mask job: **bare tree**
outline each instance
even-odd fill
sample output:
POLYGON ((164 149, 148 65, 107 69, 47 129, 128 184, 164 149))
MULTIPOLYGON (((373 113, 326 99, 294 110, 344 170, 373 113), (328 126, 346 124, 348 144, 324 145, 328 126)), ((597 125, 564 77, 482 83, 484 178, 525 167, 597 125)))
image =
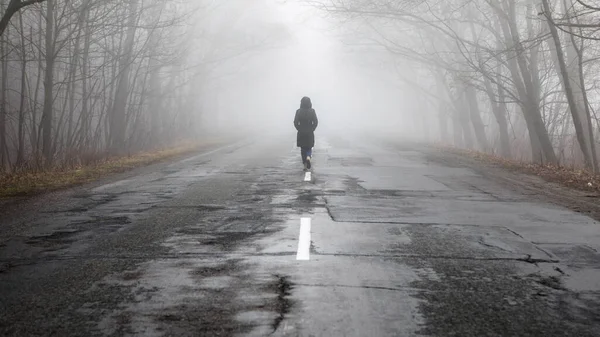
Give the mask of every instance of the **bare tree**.
POLYGON ((15 14, 21 9, 27 6, 46 1, 47 0, 10 0, 10 1, 6 10, 2 9, 3 14, 0 20, 0 36, 2 35, 8 26, 11 18, 15 14))
POLYGON ((568 51, 571 56, 572 60, 567 63, 558 31, 552 17, 551 8, 547 0, 542 0, 543 12, 547 20, 553 43, 549 45, 552 52, 561 78, 561 83, 566 96, 576 132, 577 139, 585 159, 586 165, 596 173, 598 170, 598 162, 596 156, 596 152, 591 118, 589 112, 582 70, 582 55, 581 50, 578 50, 573 37, 567 38, 568 51))
POLYGON ((54 92, 54 81, 55 51, 54 18, 55 0, 48 0, 46 10, 46 25, 45 48, 45 68, 44 91, 44 106, 42 114, 43 146, 42 150, 45 161, 51 165, 53 157, 52 137, 54 92))
MULTIPOLYGON (((593 123, 594 103, 598 104, 597 94, 589 95, 594 88, 586 88, 586 79, 598 68, 597 47, 590 47, 598 27, 592 19, 600 9, 585 0, 562 0, 563 14, 557 14, 547 0, 542 1, 545 20, 541 20, 532 1, 518 0, 488 0, 484 2, 469 0, 430 1, 354 0, 307 0, 306 2, 332 15, 357 24, 365 35, 397 57, 430 69, 435 74, 434 79, 440 93, 446 92, 440 103, 440 128, 444 134, 442 138, 448 139, 446 118, 453 115, 454 144, 469 147, 472 131, 481 150, 495 151, 485 142, 498 136, 502 156, 513 157, 512 143, 525 141, 518 139, 524 123, 533 162, 555 164, 559 161, 555 151, 565 154, 563 147, 569 144, 568 137, 576 137, 586 166, 597 171, 597 153, 593 123), (441 112, 447 109, 446 96, 454 103, 452 114, 441 112), (497 127, 489 128, 483 120, 492 115, 497 127), (566 107, 571 116, 562 113, 566 107), (497 135, 490 134, 495 128, 497 135)), ((567 160, 578 161, 577 152, 567 160)))
POLYGON ((251 57, 254 51, 263 50, 280 39, 281 28, 268 31, 252 31, 237 22, 243 15, 248 2, 237 0, 215 2, 211 0, 122 0, 32 1, 0 0, 4 27, 0 36, 0 74, 0 170, 27 169, 41 169, 96 161, 108 155, 125 155, 139 151, 174 145, 179 141, 196 138, 200 128, 199 107, 205 94, 201 89, 210 87, 244 57, 251 57), (10 17, 16 14, 18 20, 11 24, 10 17), (236 9, 234 13, 225 9, 236 9))

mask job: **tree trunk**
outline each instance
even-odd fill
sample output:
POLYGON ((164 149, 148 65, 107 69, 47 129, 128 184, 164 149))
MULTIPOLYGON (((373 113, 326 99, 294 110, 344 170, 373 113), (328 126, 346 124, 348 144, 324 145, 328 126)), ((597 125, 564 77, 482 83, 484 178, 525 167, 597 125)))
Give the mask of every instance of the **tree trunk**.
POLYGON ((481 150, 485 152, 489 150, 489 145, 486 136, 485 132, 485 128, 481 117, 478 105, 476 92, 474 87, 466 83, 465 92, 465 97, 469 106, 470 118, 475 134, 478 143, 481 150))
MULTIPOLYGON (((573 56, 573 60, 568 62, 568 66, 572 68, 571 72, 577 75, 569 78, 572 80, 578 79, 573 86, 576 95, 580 95, 580 100, 578 101, 581 105, 580 112, 582 112, 582 120, 584 128, 584 137, 590 148, 592 169, 596 173, 600 172, 600 169, 597 156, 596 143, 592 118, 592 114, 585 84, 583 51, 585 39, 581 39, 581 47, 577 47, 575 39, 576 33, 572 32, 575 28, 570 26, 568 28, 571 34, 569 34, 570 49, 573 56)), ((566 1, 563 0, 563 5, 566 12, 568 7, 566 1)), ((583 35, 581 27, 579 30, 580 35, 583 35)), ((577 23, 580 23, 578 18, 576 17, 577 23)), ((568 16, 569 22, 572 16, 568 16)))
POLYGON ((150 105, 150 140, 151 146, 155 146, 161 143, 162 139, 162 125, 161 116, 164 112, 162 103, 163 99, 161 91, 161 83, 160 74, 162 67, 158 58, 159 40, 159 36, 156 31, 157 27, 159 25, 166 2, 164 1, 159 1, 153 9, 153 28, 150 33, 151 35, 149 45, 150 46, 149 55, 150 60, 148 66, 150 74, 149 83, 150 81, 150 97, 149 101, 150 105))
POLYGON ((90 123, 88 105, 89 99, 88 94, 88 73, 89 53, 91 42, 91 27, 88 21, 89 11, 89 0, 84 5, 82 16, 82 20, 85 25, 85 39, 83 52, 81 69, 82 77, 82 91, 81 114, 81 127, 79 137, 79 152, 81 153, 83 149, 87 148, 89 145, 90 123))
POLYGON ((161 141, 161 136, 162 132, 161 128, 162 120, 161 122, 162 104, 160 77, 160 68, 155 53, 155 48, 152 48, 149 64, 150 78, 149 80, 150 84, 150 132, 150 140, 151 146, 157 146, 161 141))
MULTIPOLYGON (((498 98, 488 77, 484 76, 484 85, 486 89, 486 92, 490 101, 491 108, 498 125, 500 140, 500 152, 502 157, 511 158, 510 143, 508 133, 508 126, 506 116, 506 106, 504 94, 502 87, 498 84, 498 98)), ((497 78, 498 83, 501 83, 499 78, 497 78)), ((497 77, 501 76, 498 73, 497 77)))
POLYGON ((19 106, 18 129, 18 146, 17 153, 16 166, 19 167, 23 165, 24 157, 24 134, 25 114, 26 92, 27 85, 26 87, 27 53, 25 47, 25 35, 23 23, 23 18, 21 13, 19 13, 19 25, 21 32, 21 55, 22 53, 21 76, 20 103, 19 106))
POLYGON ((81 3, 81 11, 78 16, 78 20, 75 29, 77 29, 77 34, 75 39, 69 73, 71 78, 69 89, 69 114, 68 119, 67 140, 66 144, 67 150, 72 156, 71 150, 72 146, 75 142, 75 130, 78 125, 73 126, 73 119, 75 112, 75 91, 77 79, 77 70, 79 64, 82 32, 85 28, 88 8, 89 4, 89 0, 87 0, 81 3))
POLYGON ((68 104, 67 131, 66 143, 67 151, 70 152, 69 149, 72 142, 73 136, 73 120, 75 112, 75 93, 77 77, 77 68, 79 56, 79 46, 81 33, 79 32, 74 43, 70 67, 69 72, 70 81, 68 91, 68 95, 69 99, 68 104))
POLYGON ((465 100, 465 95, 458 93, 455 102, 456 119, 457 118, 460 128, 465 148, 469 149, 473 149, 473 137, 472 133, 470 120, 469 116, 468 105, 465 100))
MULTIPOLYGON (((466 94, 469 102, 472 122, 480 145, 484 151, 488 151, 490 147, 486 138, 484 126, 479 113, 479 110, 475 88, 469 85, 466 94)), ((488 94, 493 112, 499 125, 499 129, 501 140, 501 144, 503 155, 506 152, 504 146, 505 143, 502 141, 504 136, 503 132, 506 132, 506 121, 502 118, 500 116, 497 105, 494 101, 494 93, 491 88, 490 79, 484 75, 483 78, 485 87, 488 94)), ((473 20, 469 24, 473 40, 477 42, 478 38, 473 20)), ((469 17, 473 19, 474 17, 469 10, 469 17)), ((483 65, 479 65, 483 68, 483 65)))
MULTIPOLYGON (((42 85, 42 74, 44 74, 43 67, 43 60, 40 52, 38 57, 37 68, 38 72, 37 72, 35 89, 33 94, 33 98, 30 103, 31 109, 31 132, 30 139, 32 150, 33 155, 37 166, 39 158, 40 140, 40 135, 41 125, 42 124, 38 125, 38 99, 40 92, 40 88, 42 85)), ((42 30, 40 29, 38 31, 38 44, 40 47, 43 43, 43 37, 42 30)), ((38 16, 40 28, 43 25, 43 16, 41 10, 38 16)), ((31 28, 31 33, 33 37, 33 28, 31 28)))
POLYGON ((28 5, 35 3, 40 3, 46 0, 30 0, 26 2, 22 0, 10 0, 6 11, 2 10, 2 17, 0 20, 0 36, 2 36, 8 27, 11 18, 15 14, 22 8, 28 5))
POLYGON ((438 116, 440 131, 440 141, 445 144, 448 144, 449 140, 448 123, 447 109, 446 104, 440 101, 438 101, 438 116))
MULTIPOLYGON (((419 114, 421 118, 419 128, 420 129, 425 142, 429 143, 430 139, 430 129, 428 119, 428 102, 421 96, 418 103, 418 108, 421 113, 419 114)), ((182 98, 180 96, 175 102, 181 102, 182 98)), ((174 110, 180 115, 181 110, 179 109, 174 110)), ((419 93, 415 91, 415 97, 419 97, 419 93)))
POLYGON ((45 165, 51 165, 53 153, 52 138, 53 101, 54 64, 55 62, 54 37, 54 0, 48 0, 47 3, 46 17, 45 62, 46 64, 44 86, 44 104, 42 116, 43 140, 43 147, 42 149, 45 165))
MULTIPOLYGON (((570 34, 567 34, 566 45, 566 65, 568 74, 568 78, 571 83, 571 87, 580 118, 581 124, 583 129, 582 134, 590 155, 587 165, 593 172, 599 172, 598 165, 593 127, 591 117, 590 109, 585 85, 583 51, 584 46, 582 41, 580 48, 577 45, 575 34, 572 27, 568 27, 570 34)), ((563 9, 568 14, 568 7, 565 1, 563 0, 563 9)), ((567 14, 567 18, 571 23, 571 16, 567 14)))
MULTIPOLYGON (((581 104, 578 104, 574 90, 574 86, 578 85, 572 81, 577 81, 578 76, 569 72, 565 59, 559 36, 558 31, 551 21, 550 13, 550 7, 547 0, 542 0, 544 11, 547 17, 548 25, 554 44, 554 48, 551 48, 555 55, 560 70, 561 82, 566 95, 576 132, 576 136, 585 160, 587 166, 596 172, 596 166, 592 158, 591 147, 590 143, 585 134, 586 132, 582 118, 583 113, 581 104), (571 79, 570 75, 574 76, 576 79, 571 79)), ((583 99, 580 92, 580 96, 583 99)))
POLYGON ((539 163, 544 163, 557 164, 558 162, 546 128, 542 119, 539 107, 539 101, 536 96, 536 92, 532 76, 527 65, 528 63, 525 57, 525 53, 518 34, 518 30, 516 22, 515 5, 514 0, 507 0, 508 4, 507 8, 508 15, 496 8, 498 18, 500 22, 501 29, 504 35, 507 48, 511 51, 507 56, 507 65, 509 69, 520 99, 519 103, 522 109, 529 133, 533 161, 539 163))
POLYGON ((587 91, 585 88, 585 81, 583 65, 584 64, 583 57, 583 52, 579 50, 578 64, 579 68, 578 70, 580 82, 579 84, 582 89, 581 93, 583 98, 584 111, 585 113, 583 118, 586 122, 587 126, 586 130, 584 130, 584 136, 587 131, 588 136, 587 140, 590 147, 592 166, 592 169, 594 173, 600 172, 600 169, 598 161, 596 144, 593 125, 591 115, 590 106, 588 98, 587 91))
MULTIPOLYGON (((7 102, 8 70, 7 65, 8 61, 5 57, 5 37, 3 34, 0 38, 0 54, 2 58, 0 62, 1 73, 0 96, 0 172, 5 169, 6 160, 5 156, 6 136, 6 120, 8 103, 7 102)), ((0 1, 0 7, 3 13, 4 12, 5 4, 4 0, 0 1)))
POLYGON ((133 60, 133 51, 136 29, 138 0, 130 0, 129 5, 128 30, 124 46, 124 51, 119 63, 119 77, 114 100, 112 112, 109 116, 110 134, 110 139, 109 146, 111 154, 122 154, 125 149, 125 135, 127 128, 126 121, 127 105, 130 89, 130 82, 131 64, 133 60))
POLYGON ((445 85, 441 79, 441 76, 437 76, 436 81, 437 94, 440 99, 438 101, 438 120, 439 122, 441 142, 447 145, 450 141, 448 131, 448 117, 447 104, 441 99, 445 96, 444 91, 442 86, 445 85))

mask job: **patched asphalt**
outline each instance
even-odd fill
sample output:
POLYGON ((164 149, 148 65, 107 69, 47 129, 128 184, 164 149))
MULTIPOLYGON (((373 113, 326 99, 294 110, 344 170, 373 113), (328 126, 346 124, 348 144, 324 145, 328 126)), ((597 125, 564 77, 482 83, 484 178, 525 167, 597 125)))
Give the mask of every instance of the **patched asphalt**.
POLYGON ((600 224, 594 219, 514 190, 467 167, 432 160, 426 146, 368 139, 353 141, 331 134, 317 136, 311 179, 306 182, 293 134, 250 140, 215 149, 172 163, 154 165, 72 190, 9 204, 0 215, 0 336, 488 336, 600 336, 600 224), (310 218, 308 260, 298 260, 301 218, 310 218))

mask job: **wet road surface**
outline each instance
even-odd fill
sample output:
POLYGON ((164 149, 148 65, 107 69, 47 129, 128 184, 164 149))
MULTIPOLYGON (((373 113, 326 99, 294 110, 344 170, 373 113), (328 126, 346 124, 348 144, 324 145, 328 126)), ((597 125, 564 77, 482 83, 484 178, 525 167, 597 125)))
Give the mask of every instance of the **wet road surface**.
POLYGON ((600 336, 600 224, 587 216, 539 201, 488 180, 469 168, 441 164, 424 147, 378 141, 350 141, 336 136, 319 135, 310 178, 303 173, 292 135, 245 141, 222 147, 173 163, 158 164, 94 184, 16 204, 2 204, 0 224, 0 336, 527 336, 600 336))

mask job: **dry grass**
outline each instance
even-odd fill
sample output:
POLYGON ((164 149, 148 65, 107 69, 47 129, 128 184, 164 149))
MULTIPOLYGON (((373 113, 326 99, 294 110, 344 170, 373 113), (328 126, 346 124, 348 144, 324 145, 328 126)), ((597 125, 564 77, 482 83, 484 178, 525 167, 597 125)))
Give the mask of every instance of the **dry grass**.
POLYGON ((469 157, 485 163, 496 165, 503 168, 525 173, 532 174, 540 177, 547 181, 552 182, 559 183, 567 187, 574 188, 580 190, 595 192, 600 192, 600 174, 595 174, 586 170, 561 166, 549 165, 540 165, 536 164, 519 162, 472 150, 467 150, 444 146, 439 146, 442 150, 469 157))
POLYGON ((125 157, 107 159, 92 165, 87 165, 70 168, 55 169, 39 172, 20 172, 0 175, 0 198, 32 195, 54 191, 87 183, 107 176, 111 174, 124 172, 136 168, 159 162, 196 151, 211 144, 207 143, 200 144, 186 144, 166 149, 149 152, 145 152, 125 157))

